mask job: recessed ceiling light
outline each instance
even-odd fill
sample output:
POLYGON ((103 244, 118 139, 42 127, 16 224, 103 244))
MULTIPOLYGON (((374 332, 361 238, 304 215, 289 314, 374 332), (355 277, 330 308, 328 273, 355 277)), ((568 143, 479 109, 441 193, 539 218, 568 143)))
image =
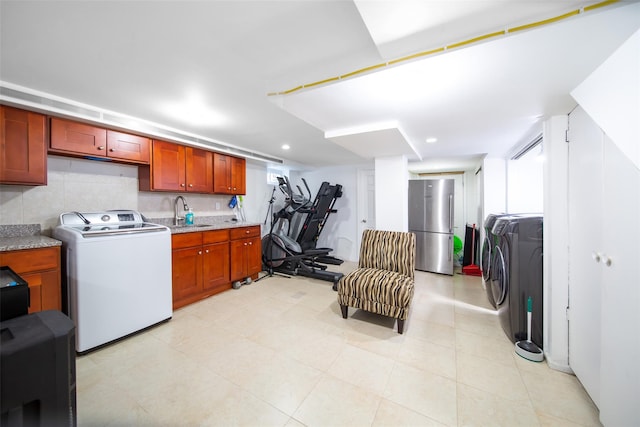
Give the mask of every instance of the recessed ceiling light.
POLYGON ((289 150, 290 148, 291 147, 287 144, 284 144, 280 147, 284 150, 289 150))
POLYGON ((427 138, 426 139, 426 143, 433 143, 437 142, 437 138, 433 137, 429 137, 427 138))

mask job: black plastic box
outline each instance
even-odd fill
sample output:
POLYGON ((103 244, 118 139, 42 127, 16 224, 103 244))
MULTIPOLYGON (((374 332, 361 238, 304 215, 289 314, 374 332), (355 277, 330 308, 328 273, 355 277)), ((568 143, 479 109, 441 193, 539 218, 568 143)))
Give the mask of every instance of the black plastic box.
POLYGON ((29 289, 26 281, 7 266, 2 266, 0 269, 0 321, 7 320, 16 317, 28 314, 28 310, 30 303, 29 289))

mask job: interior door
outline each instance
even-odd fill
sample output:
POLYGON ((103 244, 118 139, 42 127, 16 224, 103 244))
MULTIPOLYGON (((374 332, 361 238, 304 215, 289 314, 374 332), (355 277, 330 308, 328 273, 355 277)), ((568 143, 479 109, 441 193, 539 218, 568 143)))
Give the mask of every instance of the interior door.
POLYGON ((357 228, 357 248, 360 248, 361 236, 365 229, 375 229, 375 171, 372 169, 358 170, 357 213, 358 217, 357 228))
POLYGON ((601 327, 600 323, 602 268, 593 259, 595 249, 601 247, 602 237, 602 216, 603 142, 602 131, 580 107, 569 115, 569 165, 568 169, 569 243, 569 363, 572 369, 596 405, 600 404, 600 381, 601 327))

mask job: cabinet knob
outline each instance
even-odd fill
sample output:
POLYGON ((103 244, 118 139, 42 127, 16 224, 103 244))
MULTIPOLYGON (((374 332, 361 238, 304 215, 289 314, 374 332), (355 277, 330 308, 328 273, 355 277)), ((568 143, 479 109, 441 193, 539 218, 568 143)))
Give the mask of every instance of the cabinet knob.
POLYGON ((247 245, 246 241, 245 243, 243 243, 244 246, 248 246, 247 245))
POLYGON ((105 148, 105 146, 98 146, 97 149, 100 150, 104 150, 105 148))
POLYGON ((185 187, 185 184, 183 183, 180 184, 181 187, 185 187))
POLYGON ((198 254, 201 255, 202 253, 202 251, 198 251, 198 254))
POLYGON ((113 148, 109 149, 110 152, 114 152, 117 151, 113 148))
POLYGON ((208 249, 204 251, 206 252, 204 253, 207 253, 208 255, 209 251, 208 249))
POLYGON ((601 260, 602 255, 600 253, 596 252, 592 252, 592 259, 597 263, 599 263, 601 260))
POLYGON ((249 242, 248 245, 252 245, 252 242, 249 242))
POLYGON ((248 234, 250 233, 250 230, 245 230, 245 233, 248 234))
POLYGON ((612 264, 612 259, 608 256, 604 256, 604 264, 608 267, 610 267, 612 264))

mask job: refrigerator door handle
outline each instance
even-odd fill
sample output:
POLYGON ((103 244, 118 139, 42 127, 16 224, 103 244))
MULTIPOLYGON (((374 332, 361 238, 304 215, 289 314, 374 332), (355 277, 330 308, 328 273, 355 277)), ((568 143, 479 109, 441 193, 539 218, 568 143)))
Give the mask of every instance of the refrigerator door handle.
POLYGON ((448 260, 451 261, 452 261, 453 248, 453 240, 452 236, 449 236, 448 241, 448 260))
POLYGON ((453 231, 453 226, 454 220, 453 215, 454 217, 453 210, 453 194, 449 194, 449 232, 452 233, 453 231))

